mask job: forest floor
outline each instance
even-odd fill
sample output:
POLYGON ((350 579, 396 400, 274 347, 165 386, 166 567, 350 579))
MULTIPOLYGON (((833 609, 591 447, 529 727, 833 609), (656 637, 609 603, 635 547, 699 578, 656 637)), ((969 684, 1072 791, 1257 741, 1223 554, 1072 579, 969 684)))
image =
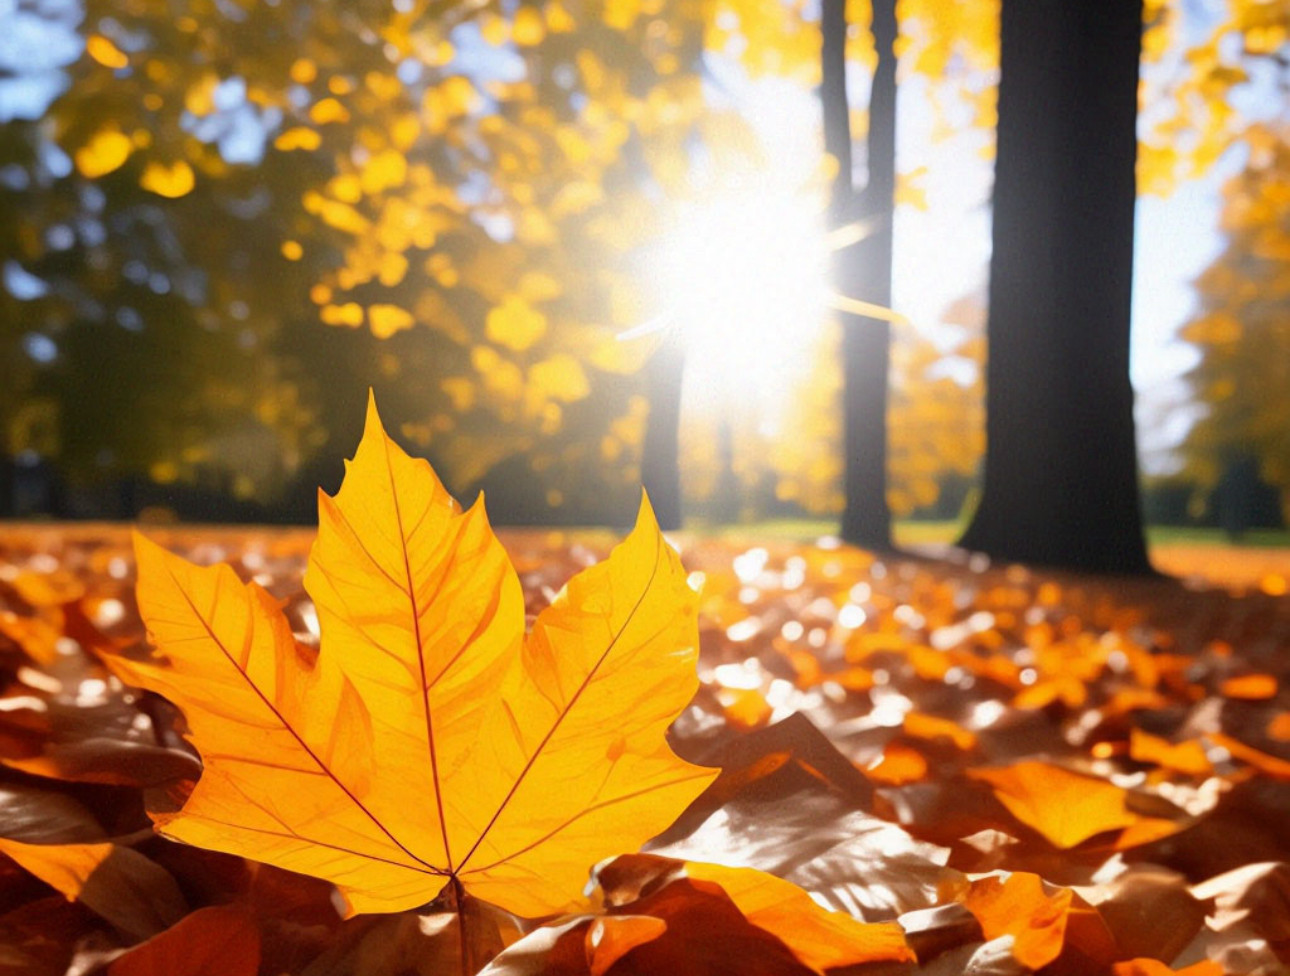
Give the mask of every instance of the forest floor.
MULTIPOLYGON (((810 545, 765 534, 680 535, 675 538, 700 599, 700 693, 672 727, 673 748, 690 761, 722 767, 721 777, 648 849, 660 878, 667 858, 757 867, 802 886, 821 904, 868 921, 898 921, 917 960, 855 962, 835 972, 954 974, 1290 974, 1290 556, 1290 551, 1177 544, 1155 549, 1156 566, 1182 579, 1111 581, 1000 566, 957 554, 945 561, 880 558, 827 541, 810 545)), ((134 694, 103 669, 99 656, 142 644, 128 531, 115 526, 0 526, 0 852, 0 974, 210 974, 391 975, 438 972, 462 951, 433 911, 341 920, 324 886, 154 837, 144 810, 145 793, 195 777, 198 765, 174 735, 177 716, 152 697, 134 694), (63 851, 107 843, 129 854, 67 901, 39 878, 31 848, 57 861, 63 851)), ((491 963, 497 976, 540 973, 730 972, 730 958, 762 961, 742 973, 823 972, 801 954, 776 963, 753 916, 720 930, 698 902, 681 902, 647 941, 602 964, 568 948, 593 922, 566 919, 554 930, 487 915, 489 954, 520 938, 491 963)), ((149 537, 199 563, 226 561, 283 600, 299 640, 316 644, 319 626, 300 584, 313 530, 201 529, 148 528, 149 537)), ((569 575, 605 555, 612 532, 502 531, 532 614, 551 601, 569 575)), ((642 890, 623 890, 622 872, 603 868, 587 916, 655 910, 642 890)))

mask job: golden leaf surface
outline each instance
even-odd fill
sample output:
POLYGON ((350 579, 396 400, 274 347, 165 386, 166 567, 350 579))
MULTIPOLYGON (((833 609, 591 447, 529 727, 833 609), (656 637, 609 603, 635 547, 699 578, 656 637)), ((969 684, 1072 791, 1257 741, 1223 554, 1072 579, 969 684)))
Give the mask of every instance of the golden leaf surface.
POLYGON ((1127 793, 1124 789, 1103 780, 1073 772, 1052 764, 1038 761, 1023 761, 1004 768, 968 770, 969 777, 987 782, 1001 803, 1020 821, 1036 830, 1058 848, 1068 849, 1101 832, 1131 826, 1140 819, 1125 806, 1127 793))
POLYGON ((751 923, 779 937, 802 963, 817 972, 877 961, 912 962, 916 959, 906 941, 903 929, 895 922, 865 923, 844 912, 830 910, 817 903, 808 893, 794 884, 770 874, 749 868, 736 868, 697 862, 686 862, 685 873, 689 878, 718 884, 751 923))
POLYGON ((409 458, 386 435, 372 404, 362 442, 334 499, 320 493, 320 526, 304 581, 321 621, 318 655, 297 646, 276 601, 256 584, 242 584, 229 566, 199 568, 137 536, 139 610, 165 663, 116 660, 122 678, 165 695, 183 710, 205 769, 181 811, 153 815, 160 831, 168 837, 326 879, 341 888, 351 912, 396 912, 424 904, 455 878, 475 896, 527 917, 556 912, 573 904, 593 862, 636 847, 663 829, 716 775, 675 757, 663 734, 696 691, 696 601, 678 557, 663 538, 646 500, 634 529, 606 560, 577 574, 526 635, 521 585, 480 504, 463 513, 424 461, 409 458))

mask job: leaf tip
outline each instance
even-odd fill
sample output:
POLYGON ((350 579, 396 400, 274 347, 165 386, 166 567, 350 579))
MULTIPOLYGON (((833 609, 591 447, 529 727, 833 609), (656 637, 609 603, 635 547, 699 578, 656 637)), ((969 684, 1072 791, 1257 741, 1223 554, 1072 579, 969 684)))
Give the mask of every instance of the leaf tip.
POLYGON ((642 485, 641 494, 641 499, 636 522, 636 530, 648 531, 650 529, 661 532, 654 510, 646 489, 642 485))
POLYGON ((382 423, 376 401, 374 389, 369 387, 364 429, 363 440, 373 437, 384 438, 388 436, 382 423))

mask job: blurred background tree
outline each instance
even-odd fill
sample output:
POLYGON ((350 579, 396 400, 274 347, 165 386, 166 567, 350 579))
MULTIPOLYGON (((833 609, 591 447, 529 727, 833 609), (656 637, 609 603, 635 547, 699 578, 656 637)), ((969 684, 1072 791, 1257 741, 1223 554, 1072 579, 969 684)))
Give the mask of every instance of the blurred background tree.
POLYGON ((1182 335, 1202 352, 1199 360, 1186 377, 1196 400, 1206 409, 1184 440, 1181 449, 1191 477, 1204 496, 1212 494, 1214 514, 1233 535, 1251 526, 1268 488, 1276 490, 1285 519, 1290 519, 1290 414, 1285 391, 1290 388, 1290 128, 1280 126, 1257 126, 1244 133, 1250 151, 1243 170, 1225 183, 1221 228, 1227 239, 1223 251, 1197 280, 1200 314, 1185 326, 1182 335))

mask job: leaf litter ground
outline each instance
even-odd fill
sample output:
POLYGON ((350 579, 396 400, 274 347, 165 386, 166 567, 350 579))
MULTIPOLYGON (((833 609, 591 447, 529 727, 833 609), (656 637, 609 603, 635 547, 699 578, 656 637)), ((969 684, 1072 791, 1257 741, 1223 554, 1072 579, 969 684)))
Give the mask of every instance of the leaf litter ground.
MULTIPOLYGON (((603 864, 575 912, 539 923, 515 919, 481 902, 343 920, 329 884, 156 837, 144 809, 182 802, 201 766, 177 734, 178 714, 162 699, 124 689, 100 660, 142 644, 128 534, 117 527, 7 527, 0 551, 0 973, 344 974, 455 973, 489 964, 491 973, 731 973, 1290 973, 1290 601, 1253 588, 1238 593, 1161 581, 1096 581, 967 562, 880 559, 845 547, 676 537, 691 584, 700 589, 700 692, 672 728, 672 746, 687 761, 721 768, 721 776, 646 851, 603 864), (845 952, 861 929, 831 929, 815 903, 870 923, 899 923, 910 952, 875 943, 845 952), (809 892, 813 905, 794 903, 794 887, 740 893, 742 867, 760 868, 809 892)), ((151 538, 203 565, 225 560, 285 602, 291 627, 305 644, 317 643, 319 624, 301 584, 312 531, 157 529, 151 538)), ((602 559, 616 538, 606 533, 503 532, 532 620, 577 570, 602 559)))

